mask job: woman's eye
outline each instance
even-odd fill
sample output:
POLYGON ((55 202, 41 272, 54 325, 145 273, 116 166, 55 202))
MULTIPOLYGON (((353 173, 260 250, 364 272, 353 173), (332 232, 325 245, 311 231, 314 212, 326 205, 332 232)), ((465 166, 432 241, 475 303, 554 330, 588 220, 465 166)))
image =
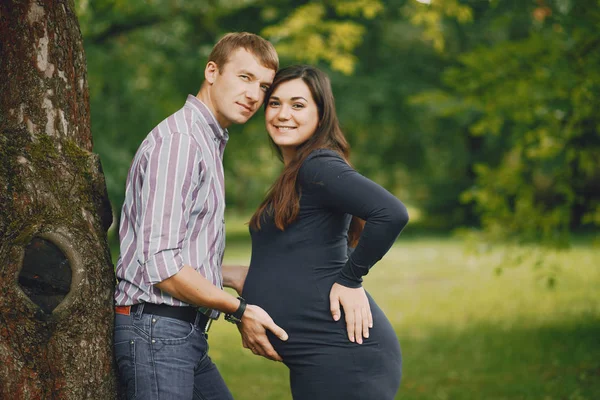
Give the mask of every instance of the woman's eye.
POLYGON ((300 109, 304 108, 304 105, 299 103, 296 103, 295 105, 294 103, 292 107, 295 109, 300 109))
POLYGON ((276 101, 271 101, 267 104, 271 107, 277 106, 280 104, 276 101))

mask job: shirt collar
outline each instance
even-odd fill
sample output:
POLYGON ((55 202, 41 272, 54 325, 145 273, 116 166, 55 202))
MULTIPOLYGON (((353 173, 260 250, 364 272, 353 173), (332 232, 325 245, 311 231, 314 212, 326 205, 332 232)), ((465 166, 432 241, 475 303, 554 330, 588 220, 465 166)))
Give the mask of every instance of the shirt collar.
POLYGON ((212 131, 215 138, 221 141, 226 142, 228 141, 229 137, 227 129, 223 129, 217 121, 215 117, 208 107, 200 100, 196 96, 188 95, 186 102, 186 106, 188 106, 194 111, 200 114, 206 120, 212 131))

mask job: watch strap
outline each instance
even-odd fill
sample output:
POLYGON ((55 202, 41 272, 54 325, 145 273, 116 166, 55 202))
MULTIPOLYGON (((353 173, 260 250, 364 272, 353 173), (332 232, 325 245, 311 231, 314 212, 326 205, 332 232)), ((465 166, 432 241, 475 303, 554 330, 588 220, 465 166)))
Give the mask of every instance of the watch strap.
POLYGON ((233 323, 237 323, 241 322, 241 320, 246 308, 246 303, 245 299, 240 296, 237 296, 238 300, 240 300, 240 304, 237 310, 234 312, 230 314, 225 314, 225 320, 226 320, 233 323))

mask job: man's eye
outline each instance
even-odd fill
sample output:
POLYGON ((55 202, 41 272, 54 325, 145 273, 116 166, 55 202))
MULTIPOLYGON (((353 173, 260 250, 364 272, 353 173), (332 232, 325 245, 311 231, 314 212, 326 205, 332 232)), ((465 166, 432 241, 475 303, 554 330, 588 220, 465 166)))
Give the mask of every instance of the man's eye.
POLYGON ((247 81, 250 79, 249 76, 245 75, 240 75, 240 78, 247 81))
POLYGON ((261 85, 261 90, 265 92, 267 92, 269 88, 267 85, 261 85))

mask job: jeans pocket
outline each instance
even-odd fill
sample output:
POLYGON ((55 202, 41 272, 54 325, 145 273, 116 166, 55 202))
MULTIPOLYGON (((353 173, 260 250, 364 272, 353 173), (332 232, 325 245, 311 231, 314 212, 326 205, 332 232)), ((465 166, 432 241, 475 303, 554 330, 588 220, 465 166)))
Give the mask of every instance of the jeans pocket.
POLYGON ((127 400, 135 399, 137 394, 136 379, 135 352, 135 340, 130 340, 128 341, 120 342, 114 344, 114 352, 117 365, 119 372, 119 382, 125 391, 127 400))
POLYGON ((177 319, 165 317, 154 316, 153 319, 152 334, 152 338, 161 341, 166 344, 172 344, 185 343, 188 338, 195 332, 196 328, 191 323, 177 319))

